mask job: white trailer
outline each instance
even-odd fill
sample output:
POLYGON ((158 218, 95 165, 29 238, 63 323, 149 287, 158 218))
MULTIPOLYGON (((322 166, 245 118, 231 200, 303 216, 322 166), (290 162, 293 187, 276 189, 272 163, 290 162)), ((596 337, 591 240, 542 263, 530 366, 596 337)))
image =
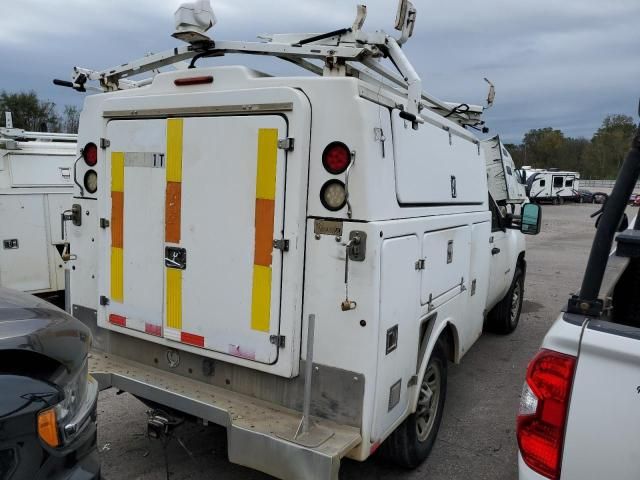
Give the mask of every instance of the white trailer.
POLYGON ((514 161, 505 146, 497 135, 495 137, 482 141, 485 156, 489 191, 495 201, 499 204, 521 204, 528 200, 522 176, 516 168, 514 161))
POLYGON ((73 189, 73 165, 76 158, 76 135, 32 132, 12 128, 11 116, 7 113, 7 126, 0 129, 0 241, 0 286, 62 300, 60 294, 65 285, 64 263, 62 257, 65 247, 65 241, 61 216, 70 206, 73 189))
POLYGON ((526 186, 527 194, 532 202, 551 202, 554 204, 560 204, 566 201, 575 201, 579 199, 579 191, 580 172, 563 171, 556 169, 537 169, 524 167, 520 171, 526 178, 526 186))
MULTIPOLYGON (((95 350, 90 368, 102 388, 117 387, 174 416, 186 415, 227 427, 229 460, 284 479, 337 479, 341 457, 364 460, 382 446, 396 462, 413 468, 428 456, 437 434, 445 398, 447 361, 459 362, 487 326, 504 334, 518 326, 526 268, 523 232, 536 234, 540 225, 539 206, 526 204, 522 217, 504 214, 488 194, 486 164, 482 144, 468 128, 482 126, 481 107, 445 103, 421 91, 421 81, 398 45, 410 37, 416 10, 403 0, 396 25, 404 32, 399 41, 381 31, 370 35, 361 30, 366 10, 362 6, 353 27, 321 35, 274 35, 263 43, 210 41, 202 29, 181 27, 176 34, 195 43, 100 72, 76 68, 71 82, 56 81, 84 91, 86 83, 97 79, 106 93, 86 97, 80 123, 79 145, 99 145, 96 165, 77 164, 76 179, 93 178, 98 184, 75 189, 77 210, 85 213, 81 225, 68 227, 76 255, 70 283, 74 315, 93 329, 95 350), (299 65, 319 76, 272 76, 240 66, 180 69, 137 82, 125 77, 188 59, 194 67, 201 58, 228 53, 270 55, 299 65), (383 58, 391 58, 401 77, 381 65, 383 58)), ((180 21, 195 15, 208 27, 214 18, 205 2, 178 12, 180 21)), ((150 431, 160 436, 169 426, 165 413, 149 418, 150 431)))

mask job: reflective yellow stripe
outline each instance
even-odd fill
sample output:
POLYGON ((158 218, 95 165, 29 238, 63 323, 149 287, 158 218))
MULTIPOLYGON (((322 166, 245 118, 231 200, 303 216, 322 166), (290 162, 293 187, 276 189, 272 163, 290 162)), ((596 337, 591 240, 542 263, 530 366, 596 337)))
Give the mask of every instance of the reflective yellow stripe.
POLYGON ((167 124, 166 178, 167 182, 182 182, 182 163, 183 141, 183 119, 168 119, 167 124))
POLYGON ((120 303, 124 302, 123 271, 123 247, 122 242, 123 232, 122 228, 123 220, 123 209, 124 201, 123 197, 124 187, 124 164, 125 156, 123 152, 112 152, 111 157, 111 191, 116 193, 117 202, 112 202, 112 219, 114 230, 116 236, 115 243, 112 237, 111 260, 111 290, 110 295, 112 301, 120 303))
POLYGON ((125 156, 123 152, 113 152, 111 156, 111 166, 112 180, 111 191, 120 192, 124 192, 124 166, 125 156))
POLYGON ((111 298, 114 302, 123 303, 123 249, 121 248, 111 247, 111 298))
POLYGON ((271 289, 272 271, 271 267, 267 267, 258 265, 254 265, 253 272, 252 309, 251 328, 255 330, 266 332, 270 332, 271 289))
POLYGON ((179 330, 182 329, 182 270, 167 268, 166 271, 166 309, 167 327, 179 330))
POLYGON ((258 154, 256 184, 256 199, 275 200, 276 188, 276 171, 278 148, 278 129, 259 129, 258 140, 258 154))
POLYGON ((254 330, 266 332, 270 331, 271 296, 272 280, 271 257, 273 235, 274 209, 275 205, 278 145, 278 129, 259 129, 258 136, 257 168, 256 175, 256 205, 254 266, 253 273, 251 327, 254 330))

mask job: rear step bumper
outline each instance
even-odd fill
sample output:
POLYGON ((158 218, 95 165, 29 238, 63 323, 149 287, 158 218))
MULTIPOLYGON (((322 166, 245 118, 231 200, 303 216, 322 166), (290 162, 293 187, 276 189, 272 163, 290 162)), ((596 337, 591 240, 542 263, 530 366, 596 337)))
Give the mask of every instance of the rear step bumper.
POLYGON ((318 446, 308 447, 283 439, 290 438, 300 424, 301 414, 253 398, 177 375, 164 372, 108 354, 93 352, 90 357, 90 373, 98 380, 101 390, 113 387, 227 428, 229 461, 284 479, 337 480, 341 458, 361 442, 360 431, 356 428, 314 418, 315 424, 333 435, 318 446))

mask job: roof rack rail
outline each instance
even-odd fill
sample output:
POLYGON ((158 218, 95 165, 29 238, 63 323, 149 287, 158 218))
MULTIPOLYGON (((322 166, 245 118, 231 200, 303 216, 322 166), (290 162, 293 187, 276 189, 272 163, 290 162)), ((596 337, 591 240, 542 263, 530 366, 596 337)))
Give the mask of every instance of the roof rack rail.
MULTIPOLYGON (((323 76, 349 76, 356 77, 378 90, 388 91, 401 96, 404 101, 399 106, 413 122, 415 127, 425 121, 419 113, 426 108, 463 125, 486 131, 481 116, 486 107, 464 103, 452 103, 443 101, 423 91, 421 79, 401 47, 412 35, 417 12, 409 0, 400 0, 396 28, 402 32, 399 40, 380 30, 371 34, 361 29, 366 18, 366 7, 360 4, 354 26, 321 34, 277 34, 261 36, 262 42, 226 41, 214 41, 203 33, 215 24, 213 10, 193 12, 188 5, 180 7, 176 13, 177 31, 172 35, 189 43, 185 46, 179 47, 99 71, 74 66, 72 74, 72 81, 54 80, 55 85, 70 87, 85 93, 87 82, 98 81, 103 92, 142 87, 148 85, 153 81, 153 77, 134 82, 129 77, 150 72, 158 73, 158 69, 190 60, 189 68, 194 68, 197 61, 202 58, 223 56, 227 54, 240 54, 270 56, 295 64, 308 71, 323 76), (390 70, 381 63, 386 59, 390 60, 396 71, 390 70)), ((495 91, 493 86, 489 81, 488 107, 492 105, 495 91)))

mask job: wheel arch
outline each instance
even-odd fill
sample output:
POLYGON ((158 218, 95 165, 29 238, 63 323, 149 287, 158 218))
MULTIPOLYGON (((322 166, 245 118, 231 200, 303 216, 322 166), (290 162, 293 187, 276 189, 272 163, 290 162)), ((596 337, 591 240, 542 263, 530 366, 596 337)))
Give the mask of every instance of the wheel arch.
MULTIPOLYGON (((414 385, 418 385, 426 369, 429 360, 438 341, 442 339, 444 344, 445 354, 448 360, 453 363, 458 363, 460 358, 460 344, 458 331, 455 325, 448 319, 440 323, 437 322, 437 312, 427 317, 421 324, 418 362, 414 385)), ((410 404, 409 413, 414 413, 415 411, 419 394, 419 388, 413 388, 410 399, 410 404)))

